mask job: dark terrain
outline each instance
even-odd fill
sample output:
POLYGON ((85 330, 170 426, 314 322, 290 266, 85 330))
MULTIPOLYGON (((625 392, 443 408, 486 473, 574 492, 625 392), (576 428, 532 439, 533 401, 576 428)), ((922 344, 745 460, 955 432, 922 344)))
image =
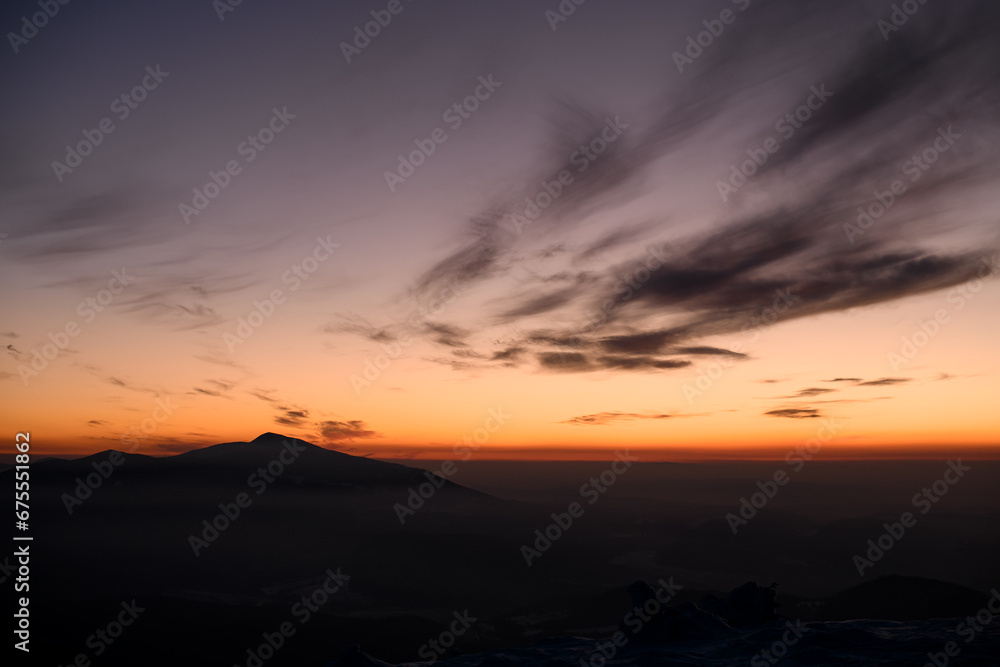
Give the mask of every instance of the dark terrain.
MULTIPOLYGON (((108 467, 109 452, 73 461, 50 459, 32 467, 32 561, 33 655, 51 664, 69 665, 82 652, 97 664, 177 664, 198 650, 197 664, 247 664, 247 651, 289 620, 296 630, 266 664, 324 665, 355 645, 379 659, 395 662, 420 659, 420 649, 447 629, 454 613, 466 611, 478 620, 454 642, 463 653, 529 645, 549 637, 610 637, 631 605, 626 588, 635 581, 671 580, 682 587, 670 604, 697 603, 710 593, 721 597, 747 581, 778 587, 778 614, 805 622, 869 619, 904 622, 975 614, 999 583, 998 464, 982 461, 861 578, 851 558, 911 506, 911 496, 941 475, 942 462, 818 463, 806 468, 734 536, 723 517, 782 463, 636 464, 592 504, 580 499, 579 486, 608 467, 608 462, 522 464, 459 461, 453 479, 468 486, 444 482, 402 526, 393 505, 407 503, 408 490, 430 481, 423 469, 347 455, 268 433, 249 443, 229 443, 166 458, 124 455, 121 465, 108 467), (576 500, 584 513, 528 566, 520 550, 576 500), (97 657, 87 639, 134 599, 146 611, 97 657), (338 570, 350 579, 303 621, 294 606, 338 570), (97 468, 112 473, 68 513, 66 495, 97 468), (212 540, 202 521, 221 515, 220 502, 232 509, 240 492, 250 501, 212 540), (281 456, 290 441, 302 452, 266 485, 251 476, 281 456), (192 535, 206 541, 192 547, 192 535)), ((726 656, 749 650, 753 640, 745 648, 726 643, 726 656)), ((990 647, 991 627, 974 646, 990 647)))

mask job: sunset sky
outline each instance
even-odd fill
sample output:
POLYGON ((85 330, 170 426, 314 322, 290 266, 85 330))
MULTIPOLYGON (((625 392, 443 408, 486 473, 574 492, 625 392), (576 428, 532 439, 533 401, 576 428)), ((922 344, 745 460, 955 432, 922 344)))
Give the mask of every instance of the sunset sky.
MULTIPOLYGON (((8 41, 0 66, 6 93, 0 129, 0 251, 3 432, 31 431, 36 453, 80 455, 110 448, 160 455, 277 432, 355 454, 389 458, 447 458, 463 437, 481 443, 480 458, 595 458, 626 446, 656 460, 777 457, 812 438, 823 437, 824 457, 999 456, 1000 309, 997 46, 983 25, 997 19, 989 6, 924 5, 897 30, 887 30, 892 2, 586 2, 567 17, 551 2, 243 3, 222 14, 210 0, 178 2, 67 4, 29 39, 8 41), (859 208, 879 211, 892 198, 885 214, 859 225, 859 208), (382 18, 376 36, 361 40, 365 24, 382 18), (78 163, 66 150, 84 143, 78 163)), ((17 31, 38 5, 19 1, 2 9, 3 32, 17 31)))

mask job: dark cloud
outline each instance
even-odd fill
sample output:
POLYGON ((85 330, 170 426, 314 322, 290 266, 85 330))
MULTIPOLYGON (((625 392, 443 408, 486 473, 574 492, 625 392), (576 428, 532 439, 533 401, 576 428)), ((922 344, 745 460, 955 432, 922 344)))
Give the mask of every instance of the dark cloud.
POLYGON ((491 359, 497 361, 514 361, 520 358, 525 353, 526 348, 518 346, 512 346, 494 353, 491 359))
POLYGON ((207 384, 211 384, 219 390, 224 392, 229 390, 235 387, 235 383, 225 380, 220 380, 210 379, 206 381, 207 384))
MULTIPOLYGON (((111 376, 104 379, 109 383, 115 386, 141 393, 147 393, 157 395, 164 393, 161 389, 145 386, 140 386, 113 376, 111 376)), ((92 372, 100 373, 100 369, 92 369, 92 372)))
POLYGON ((785 418, 799 419, 810 418, 816 418, 820 417, 819 411, 815 409, 786 408, 773 410, 763 413, 766 415, 785 418))
POLYGON ((578 348, 583 346, 587 340, 583 338, 575 336, 561 336, 548 332, 537 332, 526 336, 525 341, 527 343, 566 348, 578 348))
POLYGON ((276 424, 299 427, 306 425, 309 415, 308 411, 303 409, 283 407, 279 407, 280 413, 274 420, 276 424))
POLYGON ((572 302, 579 294, 579 287, 574 285, 563 289, 538 296, 531 296, 519 305, 499 314, 500 321, 508 321, 545 313, 564 306, 572 302))
POLYGON ((81 196, 60 193, 44 212, 22 219, 14 226, 15 234, 23 249, 22 256, 37 259, 65 258, 72 255, 84 255, 106 250, 131 246, 169 237, 169 232, 165 225, 136 225, 136 218, 144 214, 141 204, 133 192, 127 194, 124 187, 81 196))
POLYGON ((591 370, 592 366, 585 355, 573 352, 561 353, 544 352, 537 355, 539 362, 544 369, 556 371, 569 372, 576 372, 580 371, 591 370))
POLYGON ((135 289, 129 289, 117 300, 124 312, 135 314, 147 320, 179 331, 199 329, 214 326, 226 322, 225 318, 206 302, 204 287, 176 284, 167 286, 169 279, 158 279, 158 288, 140 292, 135 289))
POLYGON ((678 332, 672 331, 655 331, 641 334, 633 334, 614 336, 600 339, 596 342, 608 352, 638 354, 650 354, 660 352, 666 344, 678 338, 678 332))
POLYGON ((649 356, 638 355, 634 356, 601 356, 596 359, 597 363, 606 368, 629 370, 652 369, 675 369, 690 366, 692 362, 686 360, 666 359, 659 359, 649 356))
POLYGON ((481 368, 484 366, 483 365, 448 357, 427 357, 425 360, 435 363, 451 367, 452 370, 463 371, 481 368))
POLYGON ((906 383, 912 381, 912 378, 880 378, 882 379, 861 382, 857 386, 888 386, 906 383))
POLYGON ((231 359, 227 353, 221 350, 211 350, 208 354, 195 355, 195 358, 201 361, 212 364, 242 370, 246 370, 243 366, 231 359))
POLYGON ((272 390, 251 390, 249 393, 254 396, 263 401, 274 404, 278 402, 275 398, 270 395, 275 392, 272 390))
POLYGON ((575 258, 579 261, 585 261, 595 258, 607 251, 641 238, 656 226, 649 222, 621 227, 605 234, 584 248, 575 258))
POLYGON ((220 397, 234 387, 235 383, 224 380, 217 380, 209 379, 204 382, 215 387, 211 389, 197 386, 192 389, 192 393, 215 397, 220 397))
POLYGON ((424 329, 430 336, 433 341, 441 345, 448 347, 465 347, 468 345, 465 339, 469 336, 469 332, 457 327, 441 323, 433 322, 424 323, 424 329))
POLYGON ((101 420, 90 420, 86 423, 89 425, 98 426, 102 426, 107 425, 110 423, 109 422, 101 420))
POLYGON ((783 397, 786 398, 801 398, 817 396, 837 391, 834 389, 811 387, 810 388, 806 388, 799 391, 794 395, 783 397))
POLYGON ((747 354, 736 352, 730 350, 708 346, 694 346, 690 347, 685 347, 677 348, 676 352, 680 354, 693 355, 712 355, 727 356, 739 358, 746 358, 747 354))
MULTIPOLYGON (((673 239, 669 259, 649 269, 647 253, 635 252, 632 260, 590 272, 570 290, 520 295, 500 313, 505 322, 549 313, 555 321, 579 321, 512 344, 535 352, 541 367, 551 370, 647 369, 654 365, 641 362, 600 361, 601 355, 647 356, 665 354, 668 347, 698 351, 707 337, 743 333, 766 325, 877 304, 948 288, 974 278, 987 244, 973 242, 942 244, 935 237, 969 222, 988 232, 968 203, 997 175, 996 134, 1000 109, 995 62, 1000 60, 1000 5, 922 7, 903 30, 883 41, 870 12, 854 2, 837 6, 808 2, 791 9, 782 3, 764 3, 745 15, 749 23, 697 62, 696 71, 665 93, 645 123, 637 123, 538 219, 519 229, 509 221, 542 178, 551 178, 575 146, 596 130, 605 114, 574 104, 559 104, 537 173, 525 174, 523 187, 514 187, 508 202, 489 206, 468 225, 466 245, 431 268, 417 283, 420 289, 449 280, 477 282, 500 275, 529 253, 522 248, 557 233, 566 235, 591 214, 613 212, 616 205, 633 197, 648 167, 696 139, 710 142, 716 122, 742 109, 741 91, 760 89, 782 96, 791 112, 812 92, 807 83, 793 91, 777 84, 805 66, 815 87, 831 93, 819 110, 780 144, 780 150, 726 205, 716 223, 673 239), (964 143, 944 155, 868 234, 852 237, 844 227, 857 219, 857 208, 900 175, 900 165, 932 143, 949 125, 962 135, 964 143), (554 355, 540 348, 571 340, 574 354, 554 355), (645 276, 638 287, 623 289, 622 275, 645 276), (930 216, 927 197, 948 215, 930 216), (603 317, 594 318, 578 313, 584 303, 603 317), (751 194, 763 195, 754 207, 740 205, 751 194)), ((578 258, 597 259, 602 252, 664 229, 663 225, 612 230, 585 247, 578 258)), ((757 147, 776 132, 770 116, 745 138, 745 147, 757 147)), ((746 159, 745 149, 736 149, 732 161, 746 159)))
POLYGON ((861 378, 836 378, 829 380, 824 380, 827 382, 846 382, 859 383, 863 381, 861 378))
POLYGON ((382 437, 377 432, 370 430, 364 421, 356 420, 350 421, 323 421, 318 424, 319 431, 323 438, 332 443, 347 442, 351 442, 357 439, 365 439, 382 437))
POLYGON ((491 358, 486 355, 478 352, 472 349, 463 347, 463 348, 453 350, 451 354, 456 357, 460 358, 475 359, 484 359, 491 358))
POLYGON ((667 419, 673 415, 665 414, 634 413, 616 412, 602 412, 599 413, 575 417, 559 423, 586 425, 605 425, 615 421, 627 421, 647 419, 667 419))
MULTIPOLYGON (((218 298, 247 291, 257 286, 260 280, 251 269, 242 267, 243 252, 252 252, 259 249, 246 241, 225 249, 203 248, 203 253, 222 254, 224 259, 210 266, 201 265, 198 253, 180 256, 168 261, 148 262, 138 266, 125 266, 125 273, 134 277, 120 294, 114 297, 113 306, 146 322, 174 331, 187 331, 211 328, 231 321, 234 328, 239 317, 245 317, 252 306, 224 316, 213 302, 218 298)), ((69 284, 84 281, 95 290, 107 286, 108 274, 96 274, 81 278, 75 277, 68 280, 69 284)), ((279 244, 273 239, 266 247, 273 248, 279 244)))
POLYGON ((575 372, 607 369, 620 370, 663 370, 683 368, 691 365, 692 361, 684 360, 659 358, 648 355, 599 355, 591 356, 578 352, 542 352, 537 355, 542 368, 548 370, 566 372, 575 372))
POLYGON ((251 395, 268 404, 277 412, 274 418, 275 423, 285 426, 297 427, 301 428, 308 424, 309 416, 309 412, 306 408, 286 402, 277 397, 274 390, 268 390, 254 389, 249 391, 251 395))
POLYGON ((414 292, 417 297, 435 296, 449 287, 466 286, 492 275, 498 270, 497 263, 502 253, 502 247, 509 243, 506 239, 510 234, 501 227, 504 216, 503 211, 489 210, 470 219, 464 232, 472 238, 466 242, 423 274, 417 281, 414 292))
POLYGON ((361 316, 353 313, 338 314, 336 321, 323 328, 326 333, 351 333, 377 343, 389 343, 398 337, 393 334, 388 329, 377 327, 361 316))

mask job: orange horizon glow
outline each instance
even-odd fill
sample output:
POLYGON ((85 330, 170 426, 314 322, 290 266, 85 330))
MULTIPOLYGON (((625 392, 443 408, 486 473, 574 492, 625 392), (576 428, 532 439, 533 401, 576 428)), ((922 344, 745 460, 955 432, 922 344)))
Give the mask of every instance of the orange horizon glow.
POLYGON ((737 335, 705 341, 727 349, 742 341, 749 357, 729 363, 705 391, 691 396, 689 388, 720 367, 709 357, 687 368, 655 373, 548 373, 505 368, 463 374, 425 361, 430 349, 414 345, 370 385, 355 393, 350 380, 378 348, 364 343, 332 355, 303 344, 274 356, 275 346, 283 346, 282 322, 261 332, 228 360, 256 368, 255 379, 240 381, 236 373, 193 358, 191 347, 169 331, 162 340, 121 336, 109 325, 103 346, 95 335, 91 358, 101 358, 108 369, 99 375, 67 358, 59 358, 26 388, 11 391, 0 424, 7 432, 30 431, 36 455, 80 456, 111 449, 150 455, 163 455, 274 432, 351 454, 380 458, 430 460, 452 458, 455 443, 478 437, 477 460, 604 460, 622 447, 646 453, 653 461, 775 460, 820 434, 823 423, 837 425, 817 458, 843 460, 965 458, 1000 459, 1000 421, 995 408, 995 332, 1000 321, 1000 287, 993 280, 908 365, 892 369, 886 358, 926 317, 947 302, 946 291, 913 298, 897 303, 781 323, 764 330, 753 344, 737 335), (817 418, 786 418, 768 414, 776 410, 816 410, 817 418), (324 435, 320 424, 354 424, 358 431, 324 435), (883 385, 833 381, 840 377, 896 381, 883 385), (150 358, 147 346, 158 343, 164 353, 150 358), (210 393, 201 390, 227 384, 234 388, 210 393), (490 422, 490 414, 503 415, 503 425, 490 422), (802 390, 822 391, 801 397, 802 390))
MULTIPOLYGON (((225 53, 246 55, 235 65, 280 76, 232 78, 214 105, 202 104, 203 90, 220 90, 196 52, 177 54, 177 73, 78 171, 50 173, 65 145, 127 83, 111 50, 53 69, 44 57, 14 71, 25 90, 46 93, 11 119, 24 142, 7 198, 10 222, 2 227, 1 433, 30 432, 35 456, 84 456, 110 449, 158 457, 275 432, 353 455, 400 460, 453 459, 456 443, 475 444, 474 460, 605 460, 624 448, 658 461, 776 460, 812 441, 822 443, 816 460, 1000 459, 999 411, 1000 249, 995 152, 994 73, 970 44, 918 75, 886 78, 882 93, 856 109, 850 105, 875 73, 867 50, 853 70, 838 49, 819 48, 806 59, 749 53, 677 76, 668 45, 689 39, 682 22, 619 12, 628 48, 595 49, 582 26, 553 42, 546 29, 523 35, 525 42, 454 71, 448 50, 427 74, 422 60, 371 55, 344 72, 344 91, 328 86, 329 70, 301 66, 299 50, 265 57, 231 30, 225 53), (253 158, 237 148, 246 134, 273 122, 280 108, 284 126, 253 158), (447 142, 391 178, 440 123, 447 142), (476 100, 476 110, 455 127, 441 112, 460 98, 476 100), (825 85, 823 109, 802 106, 804 90, 825 85), (810 115, 789 134, 774 123, 801 109, 810 115), (225 164, 217 198, 200 192, 225 164), (659 59, 631 49, 633 43, 663 50, 659 59)), ((660 2, 660 18, 690 13, 660 2)), ((462 49, 470 32, 448 32, 462 49)))
MULTIPOLYGON (((960 446, 935 443, 901 443, 874 445, 831 442, 826 444, 811 443, 812 453, 805 441, 791 443, 736 447, 724 444, 674 447, 597 445, 584 448, 571 444, 541 446, 523 445, 485 445, 473 452, 462 451, 459 446, 431 445, 409 447, 398 445, 381 445, 361 447, 349 452, 335 446, 312 443, 329 450, 393 462, 418 461, 541 461, 564 462, 613 460, 618 452, 626 450, 642 462, 655 463, 757 462, 782 461, 789 455, 800 456, 811 462, 882 461, 932 461, 959 458, 972 461, 1000 460, 1000 443, 968 443, 960 446)), ((34 456, 71 459, 86 457, 109 450, 101 449, 86 452, 70 449, 49 449, 35 445, 32 450, 34 456)), ((168 452, 145 454, 156 457, 167 457, 225 442, 250 442, 251 439, 227 439, 168 452)))

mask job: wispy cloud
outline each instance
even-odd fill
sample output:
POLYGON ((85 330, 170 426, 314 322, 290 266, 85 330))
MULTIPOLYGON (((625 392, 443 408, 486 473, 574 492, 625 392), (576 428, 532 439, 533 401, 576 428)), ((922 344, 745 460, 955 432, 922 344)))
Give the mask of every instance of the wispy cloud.
MULTIPOLYGON (((648 269, 648 253, 631 252, 632 259, 580 271, 554 257, 555 269, 538 275, 570 275, 568 287, 552 290, 540 278, 502 297, 496 320, 507 323, 551 317, 550 339, 576 339, 570 353, 555 354, 531 334, 506 346, 532 351, 506 363, 537 363, 543 370, 583 372, 605 370, 669 370, 685 365, 667 362, 666 356, 740 355, 702 344, 708 337, 742 332, 771 307, 779 293, 795 296, 780 318, 785 321, 892 301, 957 285, 975 277, 982 251, 980 243, 944 246, 932 240, 966 219, 974 224, 978 214, 963 205, 995 175, 997 151, 987 142, 977 142, 982 150, 952 150, 921 176, 919 192, 899 199, 875 232, 849 242, 842 227, 871 196, 871 187, 898 173, 899 164, 936 137, 939 126, 952 126, 966 137, 996 132, 1000 108, 986 54, 1000 55, 994 28, 985 25, 1000 13, 997 8, 924 8, 907 33, 885 43, 873 29, 859 33, 856 15, 845 7, 815 15, 774 7, 748 19, 782 46, 774 52, 747 59, 760 49, 736 41, 702 61, 698 76, 684 79, 652 115, 653 120, 634 127, 565 195, 544 211, 544 221, 519 232, 510 220, 538 182, 597 126, 601 116, 580 105, 558 105, 547 151, 538 157, 539 171, 468 219, 457 248, 428 268, 415 282, 414 294, 426 294, 454 282, 471 289, 488 282, 491 293, 503 288, 504 278, 551 240, 551 235, 578 231, 589 214, 615 215, 619 203, 633 198, 654 163, 672 156, 695 137, 711 142, 713 125, 740 105, 736 91, 772 84, 804 57, 832 94, 812 119, 789 138, 739 195, 768 191, 755 207, 732 204, 715 224, 694 232, 664 221, 611 231, 581 245, 575 256, 590 262, 609 249, 627 251, 638 241, 673 231, 669 259, 648 269), (927 197, 950 207, 947 220, 927 220, 927 197), (856 46, 852 53, 821 48, 816 35, 856 46), (935 114, 914 117, 910 108, 935 108, 935 114), (632 287, 622 277, 643 276, 632 287), (917 219, 923 235, 912 234, 917 219)), ((772 131, 773 119, 761 120, 760 134, 772 131)), ((973 224, 989 244, 984 225, 973 224)))
POLYGON ((778 409, 769 411, 763 414, 770 416, 795 419, 817 418, 821 416, 818 410, 814 409, 787 408, 783 409, 778 409))
POLYGON ((912 378, 899 378, 890 377, 874 380, 861 382, 856 386, 889 386, 907 383, 912 381, 912 378))
POLYGON ((671 418, 673 415, 666 414, 646 413, 606 412, 592 414, 575 417, 559 423, 583 425, 606 425, 613 422, 620 421, 628 421, 652 419, 658 420, 671 418))
POLYGON ((794 395, 782 397, 785 398, 801 398, 817 396, 836 391, 834 389, 812 387, 806 388, 799 391, 794 395))
POLYGON ((358 420, 353 420, 349 421, 323 421, 318 424, 319 431, 322 437, 328 442, 332 443, 351 442, 357 439, 368 439, 381 437, 381 435, 375 431, 370 429, 364 421, 358 420))

